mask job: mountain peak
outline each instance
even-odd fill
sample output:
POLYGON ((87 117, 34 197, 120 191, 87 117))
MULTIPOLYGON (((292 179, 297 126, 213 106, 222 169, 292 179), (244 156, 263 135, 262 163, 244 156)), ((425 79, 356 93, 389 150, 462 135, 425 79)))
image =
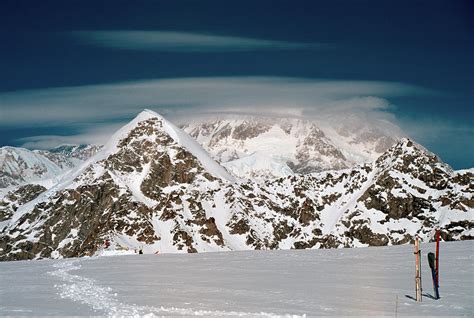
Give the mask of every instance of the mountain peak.
POLYGON ((396 144, 389 148, 386 152, 396 156, 403 156, 407 155, 416 156, 426 156, 430 158, 434 161, 441 161, 435 154, 431 152, 420 144, 407 137, 403 137, 396 144))
POLYGON ((442 188, 445 184, 444 179, 448 178, 453 172, 452 168, 447 164, 442 162, 440 158, 419 144, 408 138, 402 138, 399 142, 391 147, 375 161, 375 165, 382 171, 389 169, 408 174, 417 179, 419 179, 425 182, 430 186, 436 188, 442 188))
POLYGON ((117 131, 112 136, 102 149, 90 162, 96 162, 113 157, 117 160, 119 156, 126 156, 120 161, 127 162, 131 162, 131 156, 138 158, 139 156, 141 161, 148 162, 151 153, 162 152, 167 152, 173 158, 172 149, 180 148, 194 156, 206 171, 215 177, 231 182, 235 182, 235 180, 224 168, 214 161, 200 145, 193 139, 159 114, 151 110, 146 109, 141 112, 132 120, 117 131))
POLYGON ((165 120, 163 116, 152 110, 148 109, 145 109, 139 113, 136 117, 135 119, 146 120, 152 118, 157 118, 161 120, 165 120))

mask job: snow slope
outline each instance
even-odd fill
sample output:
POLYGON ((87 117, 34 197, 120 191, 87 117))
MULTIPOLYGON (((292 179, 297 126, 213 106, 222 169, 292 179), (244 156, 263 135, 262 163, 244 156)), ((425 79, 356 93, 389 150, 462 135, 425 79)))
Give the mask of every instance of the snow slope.
MULTIPOLYGON (((440 272, 440 300, 434 300, 430 274, 427 262, 422 262, 423 302, 414 302, 414 268, 413 245, 329 250, 258 251, 191 254, 135 255, 57 260, 0 262, 0 315, 50 316, 84 316, 99 315, 128 316, 132 315, 264 317, 335 316, 472 316, 474 309, 474 270, 474 243, 470 241, 441 243, 440 272)), ((434 244, 422 244, 423 261, 429 251, 434 251, 434 244)))
POLYGON ((240 178, 255 178, 284 177, 295 174, 287 164, 285 159, 280 157, 269 155, 259 151, 238 159, 223 163, 221 165, 234 175, 240 178))
POLYGON ((54 184, 60 179, 62 175, 81 164, 85 160, 95 154, 100 148, 100 146, 92 145, 62 145, 48 151, 46 150, 31 150, 23 148, 5 146, 0 148, 0 192, 6 192, 16 186, 31 183, 40 184, 48 188, 54 184))

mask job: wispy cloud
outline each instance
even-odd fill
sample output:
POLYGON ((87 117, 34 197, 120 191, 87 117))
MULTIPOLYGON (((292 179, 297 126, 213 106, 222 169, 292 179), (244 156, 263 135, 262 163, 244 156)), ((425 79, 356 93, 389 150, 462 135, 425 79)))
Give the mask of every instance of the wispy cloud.
POLYGON ((389 101, 391 97, 432 93, 422 88, 401 83, 361 81, 312 80, 297 78, 273 77, 211 77, 207 78, 185 78, 152 80, 100 85, 55 88, 5 93, 0 94, 0 123, 3 127, 34 126, 62 126, 73 125, 81 130, 80 134, 73 136, 36 136, 19 141, 29 148, 45 148, 62 143, 101 143, 118 127, 116 123, 124 123, 145 108, 151 108, 179 123, 183 123, 197 117, 236 114, 248 114, 274 116, 314 118, 333 120, 338 120, 351 114, 356 115, 364 121, 376 123, 392 123, 396 121, 389 101))
POLYGON ((152 51, 193 52, 236 51, 275 50, 311 49, 328 47, 328 45, 320 43, 310 43, 282 41, 229 36, 195 33, 168 31, 142 31, 120 30, 110 30, 102 31, 93 30, 89 31, 74 31, 67 33, 83 44, 118 49, 152 51))
POLYGON ((75 135, 42 135, 20 138, 16 140, 23 147, 31 149, 50 149, 62 144, 105 144, 115 130, 116 131, 124 124, 120 123, 109 124, 103 122, 100 126, 86 125, 80 129, 80 133, 75 135))
POLYGON ((279 113, 287 115, 301 115, 326 111, 369 111, 386 110, 389 105, 387 97, 430 93, 421 88, 400 83, 360 81, 345 81, 315 80, 275 77, 211 77, 207 78, 187 78, 154 80, 98 85, 55 88, 4 93, 0 94, 0 125, 47 125, 60 123, 101 121, 128 117, 132 116, 144 108, 152 108, 167 112, 183 111, 187 113, 226 112, 254 112, 279 113))

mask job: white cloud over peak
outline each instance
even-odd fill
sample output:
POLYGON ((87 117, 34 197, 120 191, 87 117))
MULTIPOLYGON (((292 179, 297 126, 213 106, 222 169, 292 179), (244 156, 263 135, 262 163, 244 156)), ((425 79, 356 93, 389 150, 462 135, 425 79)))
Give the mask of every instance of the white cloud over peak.
POLYGON ((0 125, 44 125, 73 122, 108 121, 112 119, 130 117, 145 108, 151 108, 167 112, 201 113, 230 112, 244 112, 271 113, 294 116, 325 112, 348 111, 353 112, 386 110, 389 106, 388 98, 395 96, 419 94, 427 93, 421 88, 401 83, 357 81, 315 80, 279 77, 208 77, 196 78, 165 79, 83 86, 50 88, 46 89, 9 92, 0 94, 0 104, 1 108, 0 125))
POLYGON ((395 118, 391 112, 390 97, 431 93, 427 90, 414 86, 401 83, 365 81, 313 80, 297 78, 275 77, 207 77, 197 78, 163 79, 96 85, 52 88, 38 90, 18 91, 0 94, 0 125, 5 127, 32 126, 63 126, 74 125, 75 130, 79 129, 80 134, 72 136, 34 136, 20 140, 28 148, 49 148, 50 145, 64 143, 102 143, 121 124, 129 120, 145 108, 153 109, 176 122, 182 123, 192 118, 236 114, 245 114, 284 117, 327 118, 332 120, 354 114, 368 122, 387 123, 395 123, 395 118))

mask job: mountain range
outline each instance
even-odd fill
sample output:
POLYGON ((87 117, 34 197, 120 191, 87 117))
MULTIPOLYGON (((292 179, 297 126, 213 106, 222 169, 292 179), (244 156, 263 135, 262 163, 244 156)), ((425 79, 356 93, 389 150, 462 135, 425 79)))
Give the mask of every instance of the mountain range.
POLYGON ((102 253, 105 241, 110 242, 109 249, 120 250, 142 249, 146 253, 226 251, 233 250, 352 247, 404 244, 413 241, 415 234, 425 241, 432 239, 434 228, 440 228, 443 240, 473 239, 474 233, 474 169, 454 171, 436 156, 410 139, 402 138, 374 160, 347 168, 261 179, 238 178, 216 161, 195 139, 156 113, 146 110, 114 134, 96 154, 64 174, 50 188, 40 184, 24 184, 10 190, 0 198, 0 260, 74 257, 102 253))

